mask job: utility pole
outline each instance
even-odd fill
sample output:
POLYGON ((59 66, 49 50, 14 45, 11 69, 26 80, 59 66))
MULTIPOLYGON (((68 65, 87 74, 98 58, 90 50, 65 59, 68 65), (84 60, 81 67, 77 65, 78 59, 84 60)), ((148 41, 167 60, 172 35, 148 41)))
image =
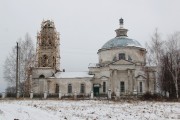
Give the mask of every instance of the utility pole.
POLYGON ((19 63, 18 59, 19 57, 18 58, 19 54, 18 56, 19 52, 18 48, 19 50, 18 43, 17 41, 17 53, 16 66, 16 98, 19 98, 19 82, 18 77, 19 79, 18 74, 18 68, 19 70, 18 66, 19 67, 18 63, 19 63))

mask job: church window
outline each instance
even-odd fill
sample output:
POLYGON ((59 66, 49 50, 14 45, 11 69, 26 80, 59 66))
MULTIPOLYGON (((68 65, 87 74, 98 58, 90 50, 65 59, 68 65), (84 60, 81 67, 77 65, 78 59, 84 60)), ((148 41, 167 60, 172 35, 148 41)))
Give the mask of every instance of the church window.
POLYGON ((47 55, 43 55, 42 60, 42 67, 47 67, 48 63, 48 59, 47 55))
POLYGON ((119 56, 119 60, 121 60, 121 59, 125 60, 125 53, 120 53, 119 56))
POLYGON ((142 87, 143 87, 142 82, 139 82, 139 90, 141 94, 143 90, 142 87))
POLYGON ((125 85, 123 81, 121 81, 120 84, 120 90, 121 92, 125 92, 125 85))
POLYGON ((106 92, 106 82, 103 82, 103 92, 106 92))
POLYGON ((59 93, 59 86, 60 85, 56 84, 55 91, 55 93, 59 93))
POLYGON ((72 85, 70 84, 68 84, 68 93, 72 93, 72 85))
POLYGON ((83 84, 81 84, 80 93, 85 93, 85 85, 83 84))
POLYGON ((40 75, 39 77, 40 79, 44 79, 46 77, 44 75, 40 75))

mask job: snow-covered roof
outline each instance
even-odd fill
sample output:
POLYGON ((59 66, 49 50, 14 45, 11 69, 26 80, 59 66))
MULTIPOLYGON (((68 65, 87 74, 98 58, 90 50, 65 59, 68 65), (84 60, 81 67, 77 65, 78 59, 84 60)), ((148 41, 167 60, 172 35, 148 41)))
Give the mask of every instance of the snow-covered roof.
POLYGON ((89 77, 93 77, 93 75, 89 75, 88 72, 59 72, 55 74, 55 78, 78 78, 89 77))
POLYGON ((88 67, 99 67, 101 66, 97 63, 90 63, 88 67))

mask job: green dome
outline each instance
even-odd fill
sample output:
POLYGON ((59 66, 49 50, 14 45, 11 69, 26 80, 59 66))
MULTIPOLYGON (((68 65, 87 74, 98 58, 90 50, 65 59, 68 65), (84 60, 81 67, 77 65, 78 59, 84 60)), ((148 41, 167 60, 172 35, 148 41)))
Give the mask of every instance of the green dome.
POLYGON ((140 43, 136 40, 132 39, 129 38, 124 36, 119 36, 121 37, 116 37, 110 40, 103 45, 101 49, 107 49, 119 47, 133 46, 138 47, 142 47, 140 43))

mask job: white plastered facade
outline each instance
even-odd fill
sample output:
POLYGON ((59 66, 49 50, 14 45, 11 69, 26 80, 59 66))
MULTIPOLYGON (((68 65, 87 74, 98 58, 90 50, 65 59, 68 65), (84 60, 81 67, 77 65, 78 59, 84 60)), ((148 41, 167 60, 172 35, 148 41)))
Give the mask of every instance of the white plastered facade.
POLYGON ((114 47, 108 47, 107 48, 108 44, 106 44, 107 49, 102 47, 98 52, 99 62, 94 64, 90 64, 89 71, 85 72, 69 72, 57 71, 53 68, 49 67, 36 67, 32 68, 32 72, 31 89, 34 93, 42 93, 47 92, 50 94, 61 92, 61 94, 65 96, 72 95, 75 93, 78 95, 89 95, 93 91, 95 95, 106 94, 110 91, 116 96, 127 95, 132 95, 136 94, 141 95, 147 92, 154 93, 155 91, 155 82, 156 78, 155 75, 156 71, 156 67, 146 67, 146 50, 142 47, 131 44, 131 46, 120 42, 122 40, 126 42, 126 39, 130 41, 132 40, 127 38, 127 29, 122 28, 116 29, 117 35, 115 39, 114 47), (84 89, 82 94, 82 84, 84 85, 84 89), (69 93, 69 85, 71 85, 71 89, 69 93), (116 42, 116 39, 119 40, 119 43, 116 42))

